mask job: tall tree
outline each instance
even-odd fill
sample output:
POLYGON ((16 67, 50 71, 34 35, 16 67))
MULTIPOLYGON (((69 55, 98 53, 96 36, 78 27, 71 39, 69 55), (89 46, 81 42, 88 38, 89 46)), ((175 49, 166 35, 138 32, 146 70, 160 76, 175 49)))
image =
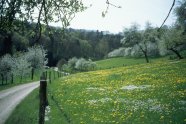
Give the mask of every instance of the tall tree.
POLYGON ((152 43, 156 42, 156 31, 151 25, 148 21, 146 24, 145 30, 139 30, 139 25, 134 23, 129 29, 124 29, 124 37, 121 41, 122 44, 126 47, 134 47, 136 45, 139 47, 145 58, 147 63, 149 63, 148 52, 150 51, 149 48, 150 43, 152 43))
POLYGON ((165 45, 167 49, 168 50, 169 50, 176 54, 179 59, 183 59, 183 58, 180 53, 180 52, 182 45, 186 44, 186 37, 183 33, 183 29, 182 31, 179 27, 174 26, 167 28, 165 27, 164 29, 164 33, 163 38, 165 45))
POLYGON ((183 1, 179 1, 179 5, 177 8, 176 6, 175 13, 177 17, 177 21, 179 24, 180 25, 181 25, 184 30, 185 34, 186 32, 186 0, 181 0, 183 1))
POLYGON ((143 53, 145 57, 147 63, 149 63, 148 52, 150 51, 149 48, 149 44, 154 43, 157 41, 157 37, 156 39, 157 35, 156 30, 152 27, 150 22, 146 22, 145 29, 146 30, 142 31, 142 38, 141 42, 138 43, 138 45, 143 53))
POLYGON ((6 52, 12 53, 12 40, 11 36, 13 31, 18 29, 22 27, 23 26, 19 27, 18 23, 27 21, 32 22, 36 22, 36 26, 34 31, 35 35, 34 39, 36 42, 40 39, 42 31, 42 23, 47 25, 51 22, 56 22, 61 21, 62 27, 64 28, 68 26, 70 22, 74 17, 76 13, 85 9, 81 0, 1 0, 0 7, 0 33, 4 33, 6 36, 4 40, 5 49, 5 53, 6 52))

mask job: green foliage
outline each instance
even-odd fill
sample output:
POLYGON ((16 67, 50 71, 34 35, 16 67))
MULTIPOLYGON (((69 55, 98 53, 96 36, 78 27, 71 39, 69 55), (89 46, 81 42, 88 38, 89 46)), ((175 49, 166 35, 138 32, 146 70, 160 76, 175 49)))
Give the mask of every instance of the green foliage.
POLYGON ((167 49, 176 48, 177 48, 185 43, 186 43, 185 40, 186 40, 186 36, 182 34, 184 33, 181 33, 184 31, 178 28, 175 27, 177 26, 173 26, 171 27, 170 27, 166 29, 165 30, 163 37, 165 45, 167 49))
POLYGON ((133 46, 137 44, 141 41, 142 37, 140 32, 139 31, 139 25, 135 23, 129 28, 125 28, 123 32, 123 36, 125 37, 121 40, 121 43, 126 47, 128 47, 133 46))
POLYGON ((183 0, 179 1, 179 3, 175 10, 175 15, 176 13, 178 23, 186 30, 186 15, 185 10, 186 4, 186 0, 183 0))
POLYGON ((63 59, 62 59, 58 61, 57 66, 59 70, 62 70, 62 66, 67 63, 67 61, 63 59))
POLYGON ((14 46, 14 49, 17 51, 23 51, 27 49, 28 43, 29 43, 28 38, 25 37, 20 35, 19 33, 15 32, 14 31, 12 38, 14 46))
POLYGON ((183 58, 181 54, 179 53, 183 50, 185 50, 186 46, 185 48, 186 44, 186 36, 183 32, 182 28, 177 27, 179 26, 174 25, 171 27, 164 27, 164 29, 162 30, 164 30, 162 38, 164 42, 164 45, 167 49, 168 50, 172 51, 179 59, 182 59, 183 58))
POLYGON ((69 24, 69 23, 74 16, 74 14, 81 11, 85 9, 83 5, 82 1, 66 0, 61 0, 63 1, 57 0, 52 0, 44 1, 46 0, 36 1, 21 1, 23 0, 12 1, 2 0, 0 10, 1 12, 0 17, 1 15, 0 24, 0 30, 9 30, 9 32, 11 28, 19 28, 19 21, 16 20, 30 21, 32 22, 37 20, 37 28, 41 29, 40 28, 41 23, 44 23, 48 25, 48 23, 52 22, 56 22, 61 21, 63 27, 67 27, 69 24), (63 12, 63 14, 60 13, 63 12))

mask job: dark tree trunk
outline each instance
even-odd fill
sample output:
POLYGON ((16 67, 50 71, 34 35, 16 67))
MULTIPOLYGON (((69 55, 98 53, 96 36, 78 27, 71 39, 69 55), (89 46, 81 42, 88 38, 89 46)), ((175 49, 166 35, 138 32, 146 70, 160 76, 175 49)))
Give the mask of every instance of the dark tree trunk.
POLYGON ((168 50, 170 50, 176 54, 179 59, 183 59, 183 58, 180 54, 176 49, 171 48, 168 50))
POLYGON ((31 71, 31 80, 33 80, 34 76, 34 68, 32 68, 31 71))
POLYGON ((145 57, 147 63, 149 63, 149 61, 147 53, 147 48, 145 51, 139 44, 139 46, 145 57))
POLYGON ((12 73, 12 78, 11 82, 13 85, 14 80, 13 75, 12 73))
POLYGON ((148 57, 147 52, 144 52, 145 58, 147 63, 149 63, 149 61, 148 57))

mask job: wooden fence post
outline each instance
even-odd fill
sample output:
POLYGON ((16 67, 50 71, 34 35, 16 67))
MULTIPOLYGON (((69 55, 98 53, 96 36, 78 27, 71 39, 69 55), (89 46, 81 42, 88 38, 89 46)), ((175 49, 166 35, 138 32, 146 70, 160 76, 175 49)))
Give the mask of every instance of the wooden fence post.
POLYGON ((41 77, 40 78, 40 84, 39 95, 40 99, 39 114, 39 124, 44 124, 45 110, 45 109, 47 105, 47 87, 46 74, 47 73, 43 72, 41 77))

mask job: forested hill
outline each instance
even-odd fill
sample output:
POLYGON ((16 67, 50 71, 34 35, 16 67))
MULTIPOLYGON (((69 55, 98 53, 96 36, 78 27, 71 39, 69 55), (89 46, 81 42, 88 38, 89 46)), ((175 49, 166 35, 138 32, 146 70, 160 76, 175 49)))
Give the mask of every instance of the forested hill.
POLYGON ((43 45, 46 50, 48 51, 47 55, 48 61, 48 65, 50 66, 54 66, 61 59, 67 60, 75 56, 79 58, 79 57, 95 59, 100 59, 102 58, 114 49, 118 48, 121 46, 120 41, 122 37, 120 34, 113 34, 106 32, 101 31, 85 30, 70 29, 66 29, 65 32, 59 27, 50 27, 50 30, 46 30, 48 29, 46 26, 42 25, 42 34, 39 40, 34 39, 35 35, 34 29, 36 26, 35 24, 25 23, 26 24, 20 26, 21 28, 17 27, 18 30, 14 30, 10 35, 10 37, 8 37, 3 33, 5 32, 0 32, 0 56, 4 56, 3 55, 8 53, 13 54, 11 53, 26 51, 28 47, 33 46, 37 44, 39 44, 43 45))

